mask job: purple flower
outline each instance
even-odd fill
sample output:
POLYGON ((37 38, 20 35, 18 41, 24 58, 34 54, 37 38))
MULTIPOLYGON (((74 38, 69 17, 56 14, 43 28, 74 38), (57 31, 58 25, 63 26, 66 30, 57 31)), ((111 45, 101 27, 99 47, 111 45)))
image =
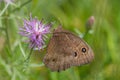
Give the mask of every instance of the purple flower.
POLYGON ((20 28, 20 33, 23 37, 24 36, 28 38, 28 42, 31 44, 29 46, 32 48, 38 48, 39 50, 42 49, 45 44, 44 42, 46 37, 45 38, 46 34, 48 34, 50 32, 51 24, 43 24, 42 19, 40 22, 38 19, 34 18, 34 20, 30 15, 30 20, 24 20, 24 26, 20 28))

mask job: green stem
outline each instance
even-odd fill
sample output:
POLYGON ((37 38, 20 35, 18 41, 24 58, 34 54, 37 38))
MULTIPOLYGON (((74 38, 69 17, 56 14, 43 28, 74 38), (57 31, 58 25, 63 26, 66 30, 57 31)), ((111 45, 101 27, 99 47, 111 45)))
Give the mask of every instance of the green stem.
POLYGON ((87 36, 89 31, 87 29, 84 34, 83 38, 84 40, 87 36))
POLYGON ((34 46, 31 48, 31 49, 29 54, 26 60, 25 59, 25 63, 27 61, 29 61, 30 57, 31 57, 34 46))
POLYGON ((18 7, 12 10, 12 12, 14 12, 20 9, 26 5, 27 4, 31 2, 33 0, 29 0, 24 3, 19 6, 21 7, 18 7))
POLYGON ((7 42, 8 43, 8 47, 10 50, 10 52, 12 52, 11 48, 9 35, 8 30, 7 26, 5 30, 7 42))
POLYGON ((24 63, 25 65, 23 71, 24 72, 28 66, 29 60, 32 54, 32 53, 34 46, 33 46, 30 51, 29 55, 28 56, 25 60, 24 63))
POLYGON ((9 5, 9 3, 7 3, 7 4, 3 10, 1 11, 0 16, 2 16, 4 12, 5 12, 9 5))

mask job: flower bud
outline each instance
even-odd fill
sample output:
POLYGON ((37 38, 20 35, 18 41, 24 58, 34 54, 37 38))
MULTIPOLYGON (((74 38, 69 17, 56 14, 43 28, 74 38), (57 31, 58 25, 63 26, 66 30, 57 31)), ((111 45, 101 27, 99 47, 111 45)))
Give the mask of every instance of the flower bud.
POLYGON ((95 20, 94 16, 91 16, 88 20, 86 24, 86 31, 89 31, 92 27, 94 24, 95 20))

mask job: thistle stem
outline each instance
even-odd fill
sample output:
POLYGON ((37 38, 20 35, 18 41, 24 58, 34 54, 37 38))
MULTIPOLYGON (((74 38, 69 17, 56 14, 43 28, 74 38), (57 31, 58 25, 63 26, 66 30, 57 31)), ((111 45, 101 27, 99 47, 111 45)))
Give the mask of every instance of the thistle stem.
POLYGON ((4 12, 5 12, 9 5, 9 4, 8 2, 4 9, 0 12, 0 16, 2 16, 4 12))
POLYGON ((34 46, 31 48, 31 49, 29 54, 25 61, 29 61, 30 58, 32 54, 34 46))

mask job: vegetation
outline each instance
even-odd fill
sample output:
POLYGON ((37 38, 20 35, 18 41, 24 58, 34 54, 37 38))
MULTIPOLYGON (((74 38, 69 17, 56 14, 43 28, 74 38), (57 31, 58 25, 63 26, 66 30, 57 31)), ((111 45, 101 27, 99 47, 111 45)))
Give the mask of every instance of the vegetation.
MULTIPOLYGON (((14 0, 13 2, 8 4, 3 1, 0 2, 0 80, 119 80, 120 78, 120 74, 119 76, 120 70, 120 52, 119 54, 120 46, 120 0, 27 0, 14 0), (24 61, 28 56, 30 52, 30 48, 28 46, 24 41, 25 38, 20 35, 19 32, 19 27, 23 26, 23 19, 29 19, 29 18, 30 12, 34 18, 36 16, 40 21, 43 17, 45 23, 46 22, 52 22, 53 26, 53 29, 57 27, 57 26, 61 24, 62 25, 64 29, 68 30, 80 36, 85 34, 84 39, 92 48, 94 52, 95 56, 95 58, 93 62, 87 65, 82 66, 78 66, 70 68, 68 70, 60 72, 52 72, 47 68, 44 65, 42 60, 46 52, 46 49, 39 51, 35 50, 32 54, 29 62, 28 63, 24 61), (86 23, 88 19, 91 15, 95 17, 95 23, 92 27, 92 29, 93 33, 87 33, 86 35, 86 23), (8 5, 6 9, 4 8, 8 5), (2 12, 3 10, 6 10, 2 13, 2 12)), ((46 43, 49 41, 49 37, 46 42, 46 43)))

